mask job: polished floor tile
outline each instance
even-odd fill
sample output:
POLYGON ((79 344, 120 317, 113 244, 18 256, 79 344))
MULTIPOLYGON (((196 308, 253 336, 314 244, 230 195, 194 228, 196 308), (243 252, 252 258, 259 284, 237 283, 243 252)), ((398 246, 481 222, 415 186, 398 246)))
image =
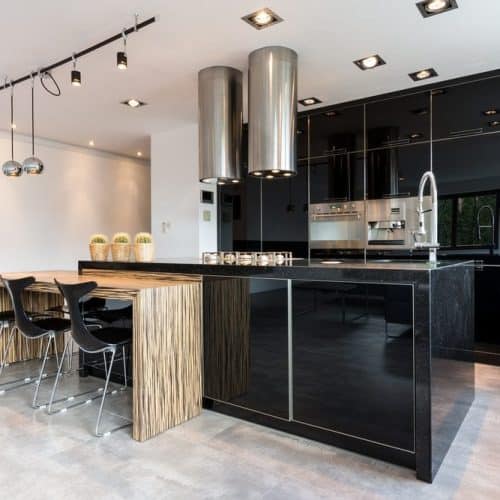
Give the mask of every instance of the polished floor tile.
MULTIPOLYGON (((2 498, 17 499, 190 499, 385 499, 496 499, 500 490, 498 467, 500 455, 500 367, 476 365, 477 391, 476 399, 433 484, 417 481, 413 471, 319 443, 286 434, 205 410, 201 416, 175 428, 150 441, 139 444, 130 438, 130 429, 121 430, 101 440, 92 436, 99 401, 50 417, 42 410, 33 411, 30 406, 33 386, 0 395, 0 493, 2 498)), ((110 397, 103 424, 109 429, 131 415, 131 396, 129 391, 110 397)), ((101 381, 92 378, 80 379, 72 374, 61 385, 61 395, 99 387, 101 381)), ((30 367, 26 365, 10 366, 7 372, 15 376, 30 367)), ((41 399, 49 397, 51 381, 46 381, 41 391, 41 399)))

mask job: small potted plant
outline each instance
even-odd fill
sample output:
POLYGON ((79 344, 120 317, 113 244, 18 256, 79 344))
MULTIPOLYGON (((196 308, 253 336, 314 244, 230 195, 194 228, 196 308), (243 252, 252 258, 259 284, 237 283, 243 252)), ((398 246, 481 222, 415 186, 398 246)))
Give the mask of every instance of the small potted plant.
POLYGON ((131 248, 130 243, 130 234, 123 232, 115 233, 112 240, 111 249, 113 261, 129 261, 131 248))
POLYGON ((108 259, 109 249, 108 237, 103 234, 95 234, 90 237, 89 245, 91 260, 96 261, 105 261, 108 259))
POLYGON ((154 252, 154 248, 153 239, 150 233, 145 232, 141 232, 136 234, 134 241, 134 246, 135 260, 138 262, 149 262, 153 260, 154 252))

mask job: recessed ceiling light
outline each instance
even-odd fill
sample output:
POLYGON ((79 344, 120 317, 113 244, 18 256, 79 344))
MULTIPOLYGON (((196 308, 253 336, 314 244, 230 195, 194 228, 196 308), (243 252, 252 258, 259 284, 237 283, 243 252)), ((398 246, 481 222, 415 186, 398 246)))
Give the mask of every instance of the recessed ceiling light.
POLYGON ((427 79, 438 76, 437 72, 432 68, 428 68, 426 69, 420 70, 416 72, 408 74, 413 81, 419 81, 427 79))
POLYGON ((298 101, 301 105, 306 106, 308 106, 321 103, 322 101, 319 99, 315 97, 307 97, 309 98, 305 98, 298 101))
POLYGON ((255 172, 251 175, 258 176, 262 176, 262 173, 260 172, 255 172))
POLYGON ((236 184, 240 182, 239 179, 233 179, 230 181, 234 184, 236 184))
POLYGON ((139 157, 142 157, 142 152, 141 151, 137 151, 136 155, 139 157))
POLYGON ((458 8, 456 0, 424 0, 415 4, 424 18, 429 17, 446 12, 458 8))
POLYGON ((138 100, 134 98, 132 98, 125 101, 122 101, 121 104, 123 104, 133 108, 142 107, 140 106, 144 106, 147 104, 145 102, 138 100))
POLYGON ((352 62, 362 70, 372 69, 378 66, 380 66, 386 64, 384 60, 377 54, 375 54, 352 62))
POLYGON ((499 110, 491 108, 493 109, 490 109, 483 111, 483 114, 486 116, 492 116, 498 114, 498 111, 499 110))
POLYGON ((490 127, 496 127, 500 125, 500 121, 496 120, 492 121, 490 121, 489 124, 490 127))
POLYGON ((268 179, 272 179, 275 177, 272 175, 266 175, 265 178, 268 179))
POLYGON ((246 16, 242 17, 242 19, 256 29, 260 30, 274 25, 283 21, 283 19, 275 13, 269 8, 263 8, 246 16))
POLYGON ((90 140, 88 143, 88 144, 90 147, 94 147, 95 144, 93 140, 90 140))

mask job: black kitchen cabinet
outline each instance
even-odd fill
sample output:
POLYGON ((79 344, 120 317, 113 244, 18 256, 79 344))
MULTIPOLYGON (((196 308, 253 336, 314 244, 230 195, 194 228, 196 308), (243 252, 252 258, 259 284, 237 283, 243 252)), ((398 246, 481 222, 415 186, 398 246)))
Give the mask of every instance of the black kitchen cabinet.
POLYGON ((309 282, 293 280, 293 420, 318 427, 408 450, 414 451, 414 417, 413 316, 412 286, 406 285, 377 285, 333 282, 309 282))
POLYGON ((364 158, 362 153, 350 153, 339 155, 333 155, 326 157, 316 158, 310 159, 310 195, 311 203, 322 203, 332 201, 340 201, 363 200, 364 196, 364 158))
POLYGON ((439 141, 433 142, 434 170, 440 195, 448 195, 491 190, 500 188, 500 134, 487 134, 458 138, 454 140, 439 141))
POLYGON ((244 181, 238 184, 218 186, 219 206, 218 210, 219 218, 219 250, 233 251, 261 251, 261 180, 247 176, 245 168, 244 181))
POLYGON ((297 146, 296 144, 297 152, 297 159, 304 159, 308 158, 309 154, 309 121, 308 116, 302 116, 297 118, 297 146))
POLYGON ((500 76, 455 86, 445 87, 433 93, 433 138, 437 139, 476 135, 489 132, 493 132, 500 128, 500 76), (490 112, 493 114, 484 114, 490 112))
POLYGON ((421 143, 407 146, 370 150, 366 152, 367 199, 377 199, 394 196, 417 196, 420 179, 424 172, 430 169, 430 143, 421 143))
POLYGON ((425 92, 366 104, 366 140, 368 149, 383 147, 408 145, 423 142, 430 140, 430 92, 425 92))
POLYGON ((262 222, 263 232, 263 251, 292 251, 295 257, 308 257, 308 170, 306 161, 298 161, 298 174, 294 177, 269 180, 262 179, 262 202, 263 218, 262 222))
POLYGON ((363 106, 346 107, 333 110, 333 109, 318 114, 310 115, 310 156, 312 157, 336 154, 345 154, 349 152, 364 150, 364 110, 363 106))
POLYGON ((204 329, 204 397, 285 419, 289 418, 288 349, 288 289, 286 280, 251 278, 205 277, 203 281, 204 329))

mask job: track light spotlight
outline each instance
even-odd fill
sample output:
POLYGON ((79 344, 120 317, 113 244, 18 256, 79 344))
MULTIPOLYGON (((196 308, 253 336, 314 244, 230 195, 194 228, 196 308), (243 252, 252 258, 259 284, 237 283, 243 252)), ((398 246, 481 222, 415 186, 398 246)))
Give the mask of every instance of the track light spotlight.
POLYGON ((128 69, 127 68, 127 59, 126 46, 127 36, 124 29, 123 31, 122 29, 122 35, 124 47, 123 46, 123 51, 118 51, 117 54, 117 67, 122 70, 128 69))
POLYGON ((75 54, 72 55, 73 63, 73 69, 71 72, 71 84, 74 86, 81 86, 81 72, 77 70, 76 69, 76 59, 75 54))

